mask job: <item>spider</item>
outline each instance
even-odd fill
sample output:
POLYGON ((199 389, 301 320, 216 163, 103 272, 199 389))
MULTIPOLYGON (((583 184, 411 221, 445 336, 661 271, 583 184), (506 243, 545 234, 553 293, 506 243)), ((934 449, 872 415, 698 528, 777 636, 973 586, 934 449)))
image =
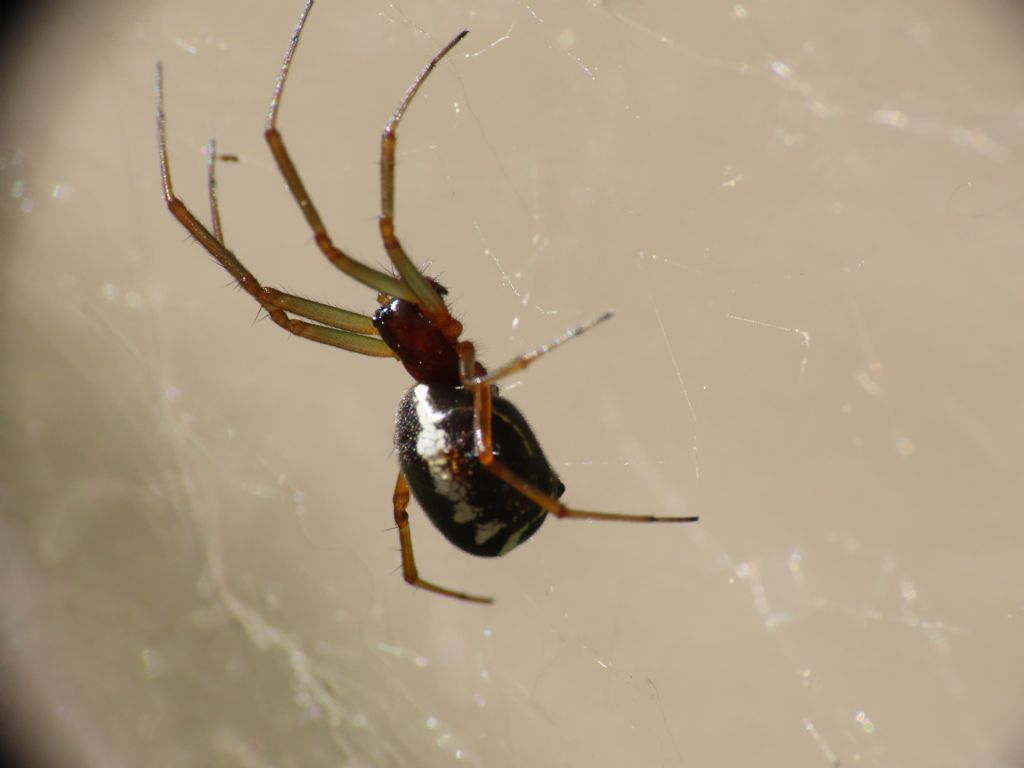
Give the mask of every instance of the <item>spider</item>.
POLYGON ((381 145, 381 213, 378 224, 385 249, 397 274, 387 274, 353 259, 334 244, 284 144, 277 122, 283 91, 313 0, 308 0, 285 53, 265 125, 265 139, 291 193, 312 230, 316 244, 329 261, 343 273, 378 292, 379 307, 371 317, 263 286, 227 247, 220 224, 214 167, 217 160, 235 160, 234 156, 218 155, 211 140, 208 158, 208 191, 213 231, 204 226, 174 192, 169 171, 161 64, 157 65, 157 138, 163 193, 169 211, 278 325, 296 336, 368 356, 397 358, 416 382, 399 402, 394 440, 400 467, 393 494, 393 512, 399 535, 403 578, 410 584, 435 593, 473 602, 490 603, 493 599, 450 589, 421 578, 416 567, 407 510, 411 492, 439 531, 458 548, 478 556, 491 557, 506 554, 534 534, 549 515, 565 518, 636 522, 695 522, 698 517, 670 517, 585 511, 571 508, 559 501, 565 489, 521 412, 499 394, 496 382, 526 368, 548 352, 611 317, 609 312, 489 372, 476 358, 474 343, 461 338, 463 329, 447 307, 445 287, 419 270, 410 260, 394 231, 395 150, 399 123, 426 78, 467 32, 460 32, 434 56, 409 87, 383 130, 381 145))

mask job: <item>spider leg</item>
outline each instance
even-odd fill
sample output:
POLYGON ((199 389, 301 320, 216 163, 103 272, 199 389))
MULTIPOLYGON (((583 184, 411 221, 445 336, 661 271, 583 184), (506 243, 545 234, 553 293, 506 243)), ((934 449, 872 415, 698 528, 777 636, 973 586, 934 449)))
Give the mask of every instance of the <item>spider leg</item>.
POLYGON ((606 312, 596 318, 569 330, 550 342, 524 354, 520 355, 491 372, 486 374, 479 374, 463 369, 462 377, 464 385, 470 387, 483 387, 491 384, 518 371, 523 370, 540 358, 565 343, 581 335, 595 326, 613 317, 613 312, 606 312))
POLYGON ((223 245, 225 242, 221 222, 215 169, 216 161, 229 162, 239 162, 238 156, 231 154, 217 154, 216 141, 211 138, 208 143, 207 151, 208 165, 208 192, 213 236, 223 245))
POLYGON ((337 268, 359 282, 395 298, 417 301, 414 292, 400 279, 370 267, 352 258, 334 245, 312 200, 306 189, 277 129, 277 118, 283 91, 300 36, 314 2, 308 0, 288 46, 275 87, 266 123, 265 137, 271 152, 288 187, 313 232, 316 243, 328 260, 337 268))
POLYGON ((174 192, 170 174, 166 136, 166 121, 163 104, 163 90, 162 67, 157 64, 157 132, 160 169, 165 201, 169 210, 179 222, 236 281, 238 285, 264 308, 276 324, 295 335, 325 344, 370 356, 393 357, 393 352, 376 334, 369 319, 355 313, 304 299, 262 286, 256 278, 224 244, 219 222, 219 208, 216 201, 216 181, 211 167, 208 179, 216 235, 207 229, 174 192), (288 316, 287 311, 323 322, 332 327, 301 321, 288 316))
POLYGON ((401 550, 403 577, 410 584, 432 592, 468 601, 482 603, 493 603, 493 598, 476 596, 466 593, 445 588, 423 579, 419 576, 414 557, 411 538, 407 509, 410 499, 410 490, 407 482, 403 474, 399 472, 395 487, 393 498, 394 518, 399 531, 401 550))
MULTIPOLYGON (((579 510, 569 507, 522 479, 495 456, 493 448, 492 411, 492 391, 489 384, 477 382, 481 379, 488 380, 493 377, 473 377, 472 373, 477 370, 474 348, 472 342, 464 341, 459 344, 461 374, 463 386, 472 391, 474 396, 474 438, 477 457, 486 470, 497 477, 550 514, 563 518, 585 519, 628 522, 695 522, 699 518, 695 516, 678 517, 672 516, 637 515, 579 510)), ((571 335, 560 337, 567 340, 571 335)))
MULTIPOLYGON (((264 287, 264 291, 268 300, 279 308, 332 327, 356 332, 362 334, 377 335, 371 319, 363 315, 280 292, 275 289, 264 287)), ((207 155, 208 161, 208 193, 213 234, 217 241, 226 246, 220 213, 216 175, 216 162, 239 162, 238 156, 233 154, 218 154, 215 140, 211 138, 208 143, 207 155)))
MULTIPOLYGON (((264 295, 269 302, 281 309, 330 327, 353 332, 362 335, 379 336, 379 332, 373 324, 372 317, 282 292, 273 288, 263 287, 264 295)), ((218 189, 215 170, 216 162, 238 162, 238 156, 231 154, 217 154, 215 140, 211 139, 208 145, 208 187, 213 235, 222 245, 226 245, 223 233, 219 208, 218 189)))
POLYGON ((438 324, 447 337, 454 340, 461 334, 461 326, 450 314, 442 298, 408 257, 395 233, 394 220, 394 201, 395 151, 397 140, 397 129, 403 116, 414 97, 429 75, 444 56, 467 35, 469 31, 462 31, 438 52, 415 79, 399 102, 398 106, 382 132, 381 143, 381 213, 379 226, 384 246, 393 264, 416 296, 417 302, 426 314, 438 324))

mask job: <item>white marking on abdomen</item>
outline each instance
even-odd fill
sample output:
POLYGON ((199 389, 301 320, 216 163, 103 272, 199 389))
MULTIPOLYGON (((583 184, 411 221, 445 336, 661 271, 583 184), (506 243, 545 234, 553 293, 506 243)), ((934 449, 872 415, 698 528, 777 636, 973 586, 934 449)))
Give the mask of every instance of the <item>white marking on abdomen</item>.
POLYGON ((467 502, 467 486, 453 475, 450 468, 450 458, 454 450, 442 425, 446 415, 443 411, 437 411, 429 397, 429 386, 420 384, 413 388, 416 405, 416 411, 419 430, 416 442, 416 453, 426 464, 436 492, 451 502, 454 509, 453 523, 464 524, 477 518, 480 510, 467 502))

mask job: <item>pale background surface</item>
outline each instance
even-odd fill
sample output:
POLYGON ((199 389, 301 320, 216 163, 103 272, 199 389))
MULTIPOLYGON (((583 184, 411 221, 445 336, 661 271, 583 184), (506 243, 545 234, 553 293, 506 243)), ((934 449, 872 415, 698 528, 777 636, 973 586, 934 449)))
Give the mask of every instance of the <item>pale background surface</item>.
POLYGON ((284 135, 339 243, 374 264, 385 261, 375 231, 378 130, 415 72, 459 28, 473 31, 413 105, 399 145, 398 229, 414 258, 429 260, 492 365, 610 307, 618 318, 535 367, 507 392, 528 414, 579 507, 702 515, 700 525, 674 528, 550 522, 530 543, 501 561, 476 560, 451 548, 414 509, 413 534, 426 577, 498 598, 488 609, 420 593, 402 583, 390 515, 392 412, 408 380, 401 367, 290 339, 265 320, 166 213, 160 200, 153 123, 153 62, 166 65, 171 157, 179 192, 206 218, 203 145, 212 134, 243 163, 221 170, 224 223, 230 244, 266 283, 367 311, 375 296, 333 271, 317 252, 262 143, 262 119, 299 2, 181 1, 170 3, 74 3, 29 29, 6 60, 0 128, 0 205, 3 257, 0 544, 3 697, 23 715, 19 731, 70 765, 407 766, 830 766, 1018 766, 1023 763, 1022 330, 1024 319, 1024 80, 1021 5, 1009 2, 563 2, 320 2, 299 52, 282 116, 284 135))

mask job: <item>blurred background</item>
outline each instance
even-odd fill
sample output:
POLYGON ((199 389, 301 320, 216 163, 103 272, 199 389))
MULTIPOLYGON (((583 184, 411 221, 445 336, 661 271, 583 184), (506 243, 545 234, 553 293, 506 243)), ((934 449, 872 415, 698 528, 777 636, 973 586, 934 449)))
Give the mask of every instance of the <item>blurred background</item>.
POLYGON ((166 211, 160 194, 154 124, 154 63, 163 61, 172 170, 179 194, 206 220, 205 145, 212 136, 241 162, 219 168, 227 243, 265 283, 355 310, 373 311, 375 295, 337 272, 321 257, 262 140, 264 113, 301 3, 95 1, 6 10, 0 97, 0 351, 0 705, 7 744, 26 765, 471 766, 757 765, 762 766, 1023 765, 1022 436, 1024 118, 1021 4, 1009 0, 813 2, 423 0, 415 3, 319 0, 302 41, 279 119, 284 137, 338 244, 371 264, 387 263, 377 235, 379 131, 415 73, 461 28, 472 33, 439 68, 409 112, 398 143, 397 227, 408 251, 442 279, 483 359, 494 366, 609 308, 617 318, 546 359, 503 389, 526 413, 578 508, 702 516, 699 525, 673 527, 549 521, 530 542, 500 560, 477 560, 451 547, 414 506, 411 525, 422 575, 445 585, 496 597, 488 608, 417 592, 402 581, 391 509, 393 411, 410 381, 400 366, 292 339, 267 321, 166 211))

